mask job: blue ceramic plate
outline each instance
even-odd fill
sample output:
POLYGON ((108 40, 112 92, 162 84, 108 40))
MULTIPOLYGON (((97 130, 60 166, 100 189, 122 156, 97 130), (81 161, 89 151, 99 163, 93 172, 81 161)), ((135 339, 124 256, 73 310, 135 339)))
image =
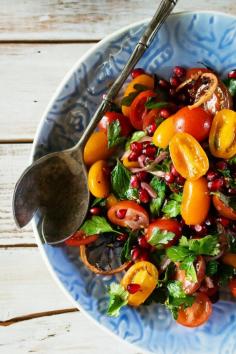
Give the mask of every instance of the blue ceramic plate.
MULTIPOLYGON (((220 354, 236 354, 236 311, 235 304, 221 301, 215 305, 213 315, 208 323, 198 329, 187 329, 175 323, 166 309, 159 305, 144 306, 137 310, 128 307, 123 309, 119 318, 111 318, 106 316, 107 301, 106 292, 106 286, 112 281, 111 277, 96 276, 83 266, 77 254, 62 245, 56 247, 45 245, 41 242, 40 219, 34 219, 34 226, 35 233, 42 253, 50 269, 58 281, 69 295, 74 304, 86 313, 98 323, 123 339, 145 350, 160 354, 205 354, 209 353, 220 354)), ((107 88, 122 69, 145 27, 147 22, 142 22, 123 29, 106 38, 86 54, 73 68, 63 81, 48 107, 38 130, 31 158, 35 159, 47 153, 71 147, 76 143, 93 114, 107 88)), ((236 68, 236 18, 220 13, 199 12, 195 13, 183 13, 172 15, 164 25, 151 46, 138 65, 145 68, 148 72, 160 74, 167 77, 170 73, 170 68, 176 65, 182 65, 188 67, 198 66, 202 62, 224 75, 231 69, 236 68)))

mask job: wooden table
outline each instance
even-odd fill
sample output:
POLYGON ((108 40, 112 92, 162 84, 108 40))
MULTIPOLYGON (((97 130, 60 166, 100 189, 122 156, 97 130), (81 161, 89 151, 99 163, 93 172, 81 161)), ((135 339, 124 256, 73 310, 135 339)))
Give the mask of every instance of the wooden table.
MULTIPOLYGON (((1 354, 37 353, 96 354, 104 352, 104 347, 108 353, 117 354, 125 353, 130 354, 138 353, 137 349, 117 341, 88 320, 85 316, 71 306, 70 302, 53 281, 37 249, 31 226, 18 231, 12 218, 11 202, 14 185, 20 174, 27 165, 34 135, 42 114, 48 102, 64 75, 79 58, 95 43, 106 35, 130 23, 151 16, 157 6, 157 1, 151 0, 80 0, 0 0, 0 95, 1 99, 0 128, 0 263, 0 348, 1 354)), ((206 9, 222 11, 236 15, 236 0, 202 0, 196 1, 180 0, 177 10, 189 10, 206 9)))

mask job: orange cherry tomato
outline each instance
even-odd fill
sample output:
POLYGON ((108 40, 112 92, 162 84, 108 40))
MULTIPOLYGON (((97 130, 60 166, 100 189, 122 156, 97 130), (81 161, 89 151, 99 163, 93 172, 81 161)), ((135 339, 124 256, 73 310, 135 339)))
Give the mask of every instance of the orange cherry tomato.
POLYGON ((229 283, 229 287, 231 292, 234 298, 235 296, 236 298, 236 278, 234 278, 230 280, 229 283))
POLYGON ((200 107, 192 109, 191 110, 187 107, 184 107, 177 112, 176 112, 173 118, 175 128, 176 132, 183 132, 187 133, 191 135, 200 142, 204 140, 208 137, 210 131, 212 120, 211 115, 204 110, 204 109, 200 107))
POLYGON ((78 247, 82 245, 86 245, 96 241, 98 239, 98 235, 93 235, 87 236, 84 231, 80 230, 76 232, 70 237, 70 238, 65 241, 65 244, 68 246, 74 247, 78 247))
POLYGON ((130 113, 129 115, 130 121, 134 128, 138 130, 142 130, 143 128, 143 120, 144 116, 147 111, 147 107, 146 109, 145 104, 147 102, 149 98, 153 97, 157 97, 155 92, 151 90, 147 90, 140 93, 138 95, 133 101, 130 107, 130 113))
POLYGON ((181 215, 187 225, 194 225, 201 224, 206 219, 208 212, 210 208, 210 201, 211 201, 208 189, 206 177, 201 177, 195 181, 191 181, 187 180, 184 185, 183 194, 181 205, 181 215))
POLYGON ((200 286, 205 276, 206 266, 204 258, 202 256, 198 256, 197 259, 195 266, 196 270, 197 278, 197 282, 192 282, 186 278, 186 274, 185 270, 180 269, 179 265, 177 263, 176 268, 175 279, 181 282, 182 284, 183 289, 186 294, 193 294, 200 286))
MULTIPOLYGON (((136 85, 142 85, 147 87, 147 89, 154 89, 154 78, 151 76, 146 74, 142 74, 138 76, 129 83, 124 93, 124 97, 130 96, 129 95, 129 94, 136 91, 137 90, 133 87, 136 85)), ((122 112, 125 116, 129 117, 130 113, 130 106, 122 106, 122 112)))
POLYGON ((109 195, 110 187, 108 168, 108 166, 107 162, 103 160, 98 160, 100 161, 97 161, 90 167, 88 175, 88 186, 91 193, 91 194, 97 198, 105 198, 109 195))
POLYGON ((213 120, 210 132, 209 138, 209 142, 210 150, 213 156, 221 158, 228 159, 232 157, 236 154, 236 112, 228 109, 223 109, 217 113, 213 120))
POLYGON ((139 162, 137 161, 129 161, 128 157, 123 157, 122 160, 123 165, 127 168, 136 168, 140 167, 139 162))
POLYGON ((180 174, 180 175, 186 179, 192 180, 196 180, 202 176, 206 174, 206 173, 209 168, 209 163, 208 158, 205 152, 201 146, 194 137, 186 133, 176 133, 171 140, 169 145, 170 153, 171 158, 175 168, 180 174))
POLYGON ((226 202, 229 197, 224 196, 224 200, 221 200, 220 195, 213 195, 212 201, 214 206, 220 215, 227 218, 231 220, 236 220, 236 211, 228 205, 227 206, 226 202))
POLYGON ((153 136, 153 144, 160 148, 166 149, 169 144, 171 140, 176 133, 173 117, 168 117, 170 118, 165 119, 157 128, 153 136))
POLYGON ((105 132, 101 131, 100 132, 96 132, 92 133, 87 142, 84 149, 84 161, 86 165, 91 165, 95 162, 99 160, 105 160, 112 154, 113 150, 108 148, 107 136, 105 132))
POLYGON ((179 311, 177 321, 180 324, 187 327, 197 327, 208 321, 209 317, 211 316, 212 310, 212 304, 208 296, 203 293, 199 293, 196 295, 196 299, 192 306, 185 309, 182 307, 179 311))
POLYGON ((126 290, 129 284, 137 284, 141 287, 138 291, 133 294, 129 294, 128 300, 128 304, 132 306, 136 307, 142 304, 150 295, 156 287, 158 280, 158 271, 156 267, 152 263, 145 261, 138 261, 128 269, 120 283, 126 290))
POLYGON ((145 209, 135 202, 133 201, 120 201, 108 210, 108 218, 113 224, 118 225, 123 227, 127 227, 133 230, 141 229, 142 228, 146 228, 149 224, 149 218, 148 214, 145 209))
POLYGON ((121 135, 124 136, 129 136, 129 135, 133 130, 133 128, 130 123, 129 118, 120 113, 114 112, 106 112, 102 119, 101 120, 98 125, 98 129, 107 133, 108 126, 113 122, 117 120, 119 121, 121 129, 121 135))
POLYGON ((107 209, 108 209, 112 207, 118 203, 120 201, 113 195, 115 194, 111 194, 107 197, 106 201, 106 205, 107 209))
POLYGON ((232 253, 229 253, 225 254, 222 258, 223 263, 224 263, 235 268, 236 268, 236 254, 232 253))
POLYGON ((166 232, 171 232, 175 234, 175 237, 170 241, 162 247, 167 248, 177 243, 178 239, 181 237, 182 233, 182 228, 179 222, 173 219, 162 219, 160 218, 151 223, 147 229, 147 231, 145 237, 148 243, 155 247, 155 238, 154 234, 155 230, 159 231, 160 230, 166 232))

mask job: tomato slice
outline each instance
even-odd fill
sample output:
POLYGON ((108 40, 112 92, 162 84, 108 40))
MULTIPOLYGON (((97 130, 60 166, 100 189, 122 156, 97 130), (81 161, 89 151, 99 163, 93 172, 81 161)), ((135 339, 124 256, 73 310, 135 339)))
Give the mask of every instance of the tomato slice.
POLYGON ((183 290, 184 290, 186 294, 193 294, 200 286, 205 276, 205 273, 206 267, 204 258, 202 256, 198 256, 197 259, 195 266, 197 275, 197 282, 192 282, 187 279, 186 280, 186 275, 185 270, 180 269, 179 265, 177 263, 176 268, 175 279, 182 282, 183 286, 183 290))
POLYGON ((145 104, 149 98, 153 97, 157 97, 155 92, 151 90, 147 90, 142 92, 135 98, 130 107, 130 121, 134 128, 138 130, 142 130, 143 128, 143 121, 144 115, 147 111, 145 104))
POLYGON ((196 299, 192 306, 185 309, 183 308, 180 309, 178 315, 177 322, 182 325, 188 327, 197 327, 203 324, 208 320, 211 315, 212 311, 212 304, 208 296, 203 293, 198 293, 196 297, 196 299))
POLYGON ((133 230, 135 230, 148 227, 149 223, 149 218, 148 214, 145 209, 135 202, 133 201, 120 201, 108 210, 108 218, 113 224, 118 225, 123 227, 127 227, 133 230))
POLYGON ((121 129, 121 135, 124 136, 128 136, 133 130, 133 128, 130 123, 129 118, 122 114, 117 112, 106 112, 105 114, 99 123, 98 126, 99 131, 102 131, 107 132, 108 128, 109 125, 113 122, 117 120, 119 121, 121 129))
MULTIPOLYGON (((236 220, 236 211, 225 203, 218 195, 213 195, 212 201, 214 206, 220 215, 227 218, 231 220, 236 220)), ((225 199, 227 200, 227 198, 225 195, 225 199)), ((223 196, 224 198, 224 195, 223 196)))
POLYGON ((159 118, 159 112, 162 110, 159 108, 157 109, 152 109, 143 116, 143 130, 144 130, 150 125, 153 123, 155 123, 156 119, 159 118))
POLYGON ((151 223, 148 228, 145 237, 148 243, 155 247, 155 240, 153 237, 153 233, 157 230, 161 230, 165 232, 171 232, 175 234, 175 237, 167 243, 162 246, 165 248, 167 248, 177 243, 178 239, 181 237, 182 233, 182 228, 179 222, 173 219, 157 219, 157 220, 151 223))
POLYGON ((68 246, 77 247, 82 245, 86 245, 96 241, 98 239, 98 235, 93 235, 87 236, 82 230, 78 230, 80 231, 75 232, 70 238, 65 241, 65 244, 68 246))

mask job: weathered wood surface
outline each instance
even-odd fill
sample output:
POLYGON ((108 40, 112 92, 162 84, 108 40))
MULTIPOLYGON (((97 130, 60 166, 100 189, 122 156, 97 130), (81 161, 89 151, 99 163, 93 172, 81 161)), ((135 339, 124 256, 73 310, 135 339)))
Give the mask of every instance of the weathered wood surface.
MULTIPOLYGON (((103 38, 106 35, 132 22, 138 21, 153 15, 160 1, 152 0, 147 1, 139 0, 83 0, 79 1, 69 0, 65 1, 61 0, 43 0, 39 1, 31 0, 18 1, 12 0, 1 0, 0 5, 0 40, 59 40, 94 40, 103 38)), ((236 2, 233 0, 210 0, 206 1, 202 0, 197 1, 181 0, 176 7, 175 11, 190 10, 214 10, 223 11, 229 13, 236 13, 236 2)))

